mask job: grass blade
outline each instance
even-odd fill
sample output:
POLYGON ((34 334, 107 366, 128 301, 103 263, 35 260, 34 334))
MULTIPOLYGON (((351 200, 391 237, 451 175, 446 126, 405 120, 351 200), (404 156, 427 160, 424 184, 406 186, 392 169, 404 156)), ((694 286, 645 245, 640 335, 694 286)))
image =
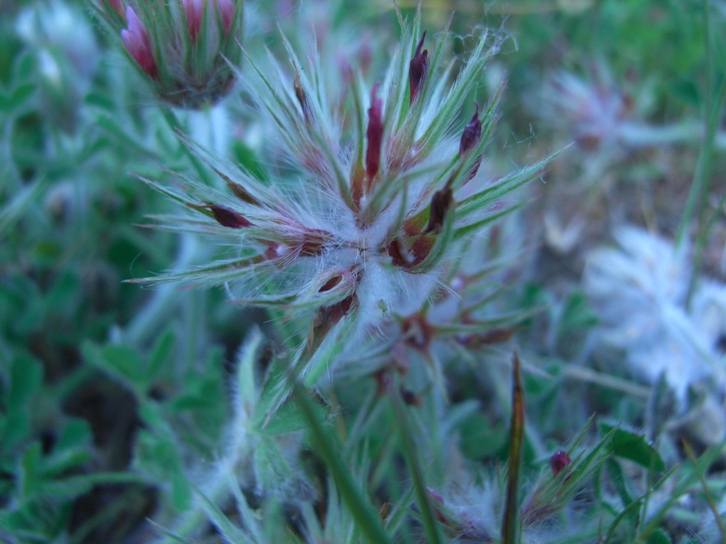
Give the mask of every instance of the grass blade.
POLYGON ((518 496, 519 478, 524 432, 524 421, 525 417, 524 404, 524 397, 521 379, 519 355, 515 350, 512 361, 513 365, 512 408, 510 430, 509 467, 505 508, 502 526, 502 544, 515 544, 519 542, 519 505, 518 496))
POLYGON ((379 544, 393 544, 392 540, 386 532, 377 513, 368 500, 363 495, 356 484, 350 471, 331 438, 316 415, 316 411, 307 391, 300 385, 296 383, 293 387, 295 395, 298 400, 302 414, 307 420, 310 426, 310 433, 316 450, 323 460, 334 478, 341 497, 349 509, 361 532, 369 541, 379 544))

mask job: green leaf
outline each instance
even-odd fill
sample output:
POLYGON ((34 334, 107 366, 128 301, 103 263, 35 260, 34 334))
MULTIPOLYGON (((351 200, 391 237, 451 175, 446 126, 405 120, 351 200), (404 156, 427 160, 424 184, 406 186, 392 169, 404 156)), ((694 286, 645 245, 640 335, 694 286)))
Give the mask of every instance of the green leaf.
POLYGON ((30 413, 26 410, 16 410, 10 413, 5 418, 0 420, 3 424, 0 428, 2 431, 2 439, 0 442, 1 449, 10 450, 20 443, 29 432, 30 426, 30 413))
POLYGON ((500 424, 494 427, 482 414, 476 413, 465 418, 460 425, 460 446, 463 453, 468 457, 472 459, 480 459, 494 455, 502 450, 507 444, 506 434, 500 424))
POLYGON ((247 336, 239 351, 237 359, 237 389, 236 400, 239 405, 236 409, 243 409, 248 413, 252 413, 252 408, 255 404, 258 398, 258 394, 255 382, 255 363, 257 359, 257 353, 263 341, 263 335, 256 326, 247 336))
MULTIPOLYGON (((41 179, 30 186, 17 191, 11 200, 4 205, 0 211, 0 235, 4 236, 15 224, 28 207, 39 200, 40 196, 46 185, 45 179, 41 179)), ((0 104, 3 99, 0 95, 0 104)))
POLYGON ((29 446, 22 455, 20 463, 19 488, 21 497, 28 497, 38 490, 40 482, 40 466, 42 455, 42 451, 40 443, 36 441, 29 446))
POLYGON ((634 462, 647 469, 657 472, 663 471, 666 467, 664 462, 656 450, 647 443, 644 436, 627 431, 623 429, 607 423, 601 422, 599 426, 601 434, 607 434, 612 432, 612 436, 609 447, 611 452, 615 455, 634 462))
POLYGON ((574 329, 590 329, 598 323, 597 315, 588 307, 584 294, 580 291, 574 291, 568 296, 563 309, 560 326, 561 330, 564 332, 574 329))
POLYGON ((43 373, 41 364, 29 355, 22 355, 17 357, 12 361, 10 371, 10 384, 8 396, 8 410, 12 412, 16 410, 23 410, 32 397, 40 388, 43 373))
POLYGON ((69 448, 58 451, 45 459, 43 464, 42 477, 48 479, 58 476, 76 467, 85 463, 91 459, 91 454, 87 448, 77 447, 75 448, 69 448))
POLYGON ((662 529, 658 528, 650 534, 646 541, 646 544, 672 544, 671 540, 667 533, 662 529))
MULTIPOLYGON (((290 399, 278 409, 261 432, 269 436, 285 434, 305 429, 307 428, 307 420, 300 411, 299 403, 294 399, 290 399)), ((316 403, 312 406, 316 412, 316 416, 323 421, 327 416, 327 410, 320 403, 316 403)))
POLYGON ((210 520, 220 532, 227 542, 231 543, 240 544, 250 543, 251 541, 241 528, 234 524, 222 511, 216 504, 205 495, 201 491, 197 490, 197 494, 201 498, 204 510, 210 520))
POLYGON ((187 539, 168 529, 159 525, 152 520, 146 520, 153 525, 159 532, 171 539, 182 544, 198 544, 199 540, 193 540, 187 539))
POLYGON ((269 176, 263 163, 258 158, 254 151, 244 142, 241 140, 235 140, 233 144, 233 152, 235 157, 242 167, 242 168, 259 181, 266 182, 269 180, 269 176))
POLYGON ((54 447, 59 450, 77 447, 87 447, 92 438, 92 432, 89 423, 83 419, 72 417, 66 423, 54 447))
POLYGON ((619 496, 624 507, 629 514, 625 517, 630 521, 631 532, 634 532, 638 524, 638 511, 635 509, 627 509, 633 503, 633 499, 630 494, 628 489, 627 480, 620 464, 613 458, 608 458, 605 462, 605 466, 612 482, 619 496))
POLYGON ((126 484, 131 483, 148 485, 151 483, 148 478, 135 473, 125 472, 99 472, 95 473, 67 477, 43 482, 41 493, 44 495, 51 495, 72 498, 86 493, 92 489, 95 485, 116 484, 126 484))
POLYGON ((84 342, 82 349, 82 354, 87 362, 94 365, 112 375, 131 385, 134 389, 143 384, 145 371, 138 355, 133 349, 126 346, 111 344, 99 348, 90 342, 84 342))
POLYGON ((153 347, 144 372, 144 379, 147 385, 155 378, 169 358, 174 344, 174 334, 171 329, 167 329, 157 340, 153 347))
POLYGON ((442 542, 439 525, 437 522, 430 494, 426 485, 417 446, 413 436, 414 432, 407 412, 399 395, 394 391, 390 396, 396 418, 399 433, 403 446, 403 454, 410 471, 415 489, 418 506, 421 513, 421 521, 429 543, 434 544, 442 542))
POLYGON ((262 492, 269 490, 279 488, 281 484, 296 478, 296 474, 289 465, 282 453, 275 440, 270 437, 262 436, 255 449, 254 458, 254 464, 257 487, 262 492))
POLYGON ((8 97, 6 102, 3 104, 2 109, 9 111, 16 109, 23 105, 34 93, 36 88, 33 83, 24 83, 26 84, 21 84, 14 88, 8 97))
MULTIPOLYGON (((172 486, 170 490, 173 507, 179 511, 183 511, 188 508, 192 497, 192 488, 184 476, 182 466, 182 462, 177 445, 170 436, 165 435, 162 422, 152 426, 157 433, 152 433, 145 430, 139 431, 135 453, 135 463, 137 467, 163 481, 169 482, 172 486)), ((146 421, 156 419, 147 415, 146 421)))

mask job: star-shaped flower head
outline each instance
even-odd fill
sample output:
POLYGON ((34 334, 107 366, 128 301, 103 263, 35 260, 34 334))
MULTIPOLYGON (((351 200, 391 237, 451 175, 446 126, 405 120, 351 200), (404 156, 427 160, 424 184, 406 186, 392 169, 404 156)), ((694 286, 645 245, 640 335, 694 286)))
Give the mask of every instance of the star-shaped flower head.
POLYGON ((448 31, 441 33, 422 62, 420 13, 411 25, 402 21, 402 42, 382 80, 366 83, 353 67, 323 61, 327 54, 314 46, 307 61, 303 61, 283 35, 288 61, 280 64, 271 53, 263 60, 249 55, 244 83, 274 132, 266 159, 275 171, 264 181, 243 168, 233 167, 195 147, 224 180, 229 192, 216 190, 188 178, 178 190, 146 180, 184 205, 190 214, 171 219, 172 229, 207 233, 232 249, 233 257, 181 273, 168 274, 148 281, 179 281, 226 286, 234 299, 246 304, 282 308, 286 322, 299 318, 308 323, 307 333, 300 338, 291 364, 297 376, 312 384, 344 345, 375 330, 380 332, 393 311, 400 315, 416 314, 460 260, 469 240, 511 209, 492 206, 495 201, 542 173, 543 161, 483 187, 459 191, 464 185, 475 184, 477 170, 493 129, 502 84, 481 112, 467 100, 481 82, 485 62, 498 49, 498 40, 482 31, 461 71, 454 77, 454 63, 446 59, 448 31), (459 115, 463 109, 474 115, 464 128, 459 115), (346 99, 342 106, 327 97, 340 95, 343 88, 346 99), (415 59, 427 69, 411 69, 415 59))

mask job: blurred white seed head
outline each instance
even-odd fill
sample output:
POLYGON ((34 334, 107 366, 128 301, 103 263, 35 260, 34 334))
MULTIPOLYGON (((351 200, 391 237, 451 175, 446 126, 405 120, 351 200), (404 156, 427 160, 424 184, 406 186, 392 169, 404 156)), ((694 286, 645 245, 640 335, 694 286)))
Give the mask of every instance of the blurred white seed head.
POLYGON ((592 150, 596 149, 611 152, 619 152, 623 144, 622 137, 632 113, 632 103, 628 95, 613 84, 609 77, 602 75, 587 80, 570 72, 562 71, 551 77, 544 87, 538 102, 545 105, 537 110, 545 121, 555 128, 564 129, 583 148, 592 150))
POLYGON ((615 347, 623 351, 632 372, 653 384, 663 374, 680 402, 684 403, 689 386, 711 378, 721 391, 726 385, 722 356, 718 351, 717 345, 724 328, 721 318, 726 312, 726 287, 714 282, 704 282, 695 291, 690 309, 686 308, 686 298, 692 273, 687 250, 675 248, 670 241, 634 227, 623 227, 614 235, 619 247, 597 248, 588 255, 583 280, 585 290, 599 315, 598 339, 601 344, 615 347))
POLYGON ((100 58, 100 51, 91 28, 84 13, 60 0, 47 0, 25 8, 19 13, 15 27, 17 33, 33 53, 38 64, 38 84, 41 106, 45 115, 67 130, 73 129, 80 110, 79 105, 91 85, 93 74, 100 58))

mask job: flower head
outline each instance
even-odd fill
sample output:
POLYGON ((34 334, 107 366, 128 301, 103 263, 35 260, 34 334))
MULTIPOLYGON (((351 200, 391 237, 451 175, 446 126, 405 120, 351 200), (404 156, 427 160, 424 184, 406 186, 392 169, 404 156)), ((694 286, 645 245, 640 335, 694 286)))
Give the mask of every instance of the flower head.
POLYGON ((549 107, 544 109, 543 114, 553 125, 565 127, 570 134, 574 133, 577 143, 585 149, 600 149, 616 151, 623 145, 623 139, 632 111, 632 104, 629 97, 611 82, 607 72, 601 69, 601 75, 590 80, 581 78, 570 72, 561 72, 551 78, 544 89, 544 101, 549 107))
MULTIPOLYGON (((244 84, 276 132, 269 145, 271 166, 283 156, 285 167, 268 175, 275 183, 265 184, 246 171, 232 167, 198 149, 220 175, 230 192, 218 191, 188 179, 185 190, 175 191, 154 182, 148 182, 183 203, 193 216, 179 218, 176 228, 206 233, 235 248, 232 257, 187 272, 163 276, 152 281, 172 280, 225 285, 234 299, 247 304, 283 307, 290 318, 299 317, 309 327, 290 364, 297 376, 312 384, 341 348, 342 341, 382 331, 393 316, 415 315, 441 288, 443 275, 452 275, 475 234, 507 211, 492 207, 493 202, 541 173, 541 163, 462 196, 459 189, 471 179, 491 134, 501 86, 480 115, 478 109, 466 129, 457 125, 457 114, 480 77, 482 66, 498 44, 481 35, 459 77, 450 85, 447 77, 423 79, 412 110, 405 83, 409 76, 406 61, 421 54, 414 37, 421 35, 419 19, 404 28, 402 44, 382 82, 367 88, 360 76, 349 69, 331 78, 320 73, 321 66, 337 67, 320 59, 322 52, 314 51, 309 65, 302 62, 286 39, 290 70, 287 75, 282 65, 262 66, 251 56, 244 84), (327 88, 326 83, 335 80, 347 90, 342 110, 326 98, 340 90, 327 88), (459 152, 461 139, 465 139, 464 152, 459 152)), ((443 67, 440 53, 427 68, 431 74, 443 67)), ((442 36, 436 46, 441 53, 447 36, 442 36)))
POLYGON ((629 227, 620 229, 615 237, 620 247, 598 248, 588 256, 583 280, 585 289, 599 316, 598 340, 603 345, 617 348, 625 352, 625 359, 634 373, 654 384, 662 374, 679 401, 684 404, 689 386, 707 379, 714 380, 722 390, 726 385, 726 375, 721 367, 717 344, 723 330, 723 318, 726 314, 726 288, 714 282, 702 281, 694 293, 689 307, 686 303, 691 273, 687 250, 676 248, 667 240, 639 229, 629 227))
POLYGON ((137 67, 144 75, 160 98, 176 106, 196 108, 206 103, 213 103, 228 93, 234 82, 234 72, 231 66, 239 62, 241 52, 238 44, 242 22, 242 0, 182 0, 171 2, 145 2, 137 1, 124 3, 120 0, 100 0, 98 12, 120 35, 124 46, 137 67))

